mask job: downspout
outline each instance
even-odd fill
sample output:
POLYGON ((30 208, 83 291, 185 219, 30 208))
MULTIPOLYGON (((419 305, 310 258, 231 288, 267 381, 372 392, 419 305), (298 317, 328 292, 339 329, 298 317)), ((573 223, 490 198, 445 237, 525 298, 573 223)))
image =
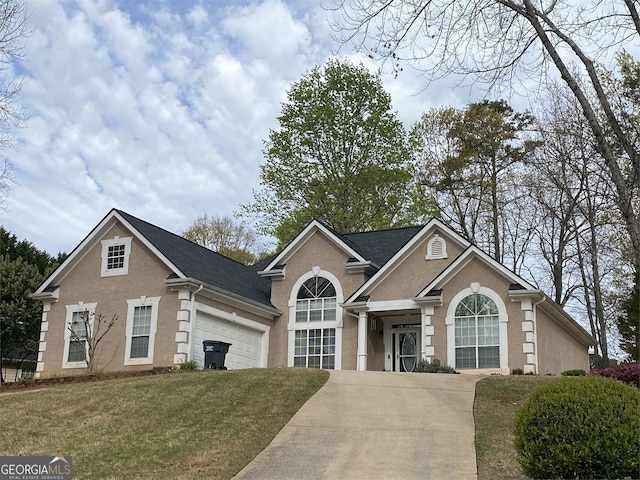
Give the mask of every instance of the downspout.
POLYGON ((204 286, 201 284, 191 295, 191 306, 189 328, 189 342, 190 346, 189 351, 187 355, 187 361, 191 361, 191 353, 194 347, 194 336, 193 334, 196 317, 196 302, 195 302, 197 294, 203 290, 204 286))

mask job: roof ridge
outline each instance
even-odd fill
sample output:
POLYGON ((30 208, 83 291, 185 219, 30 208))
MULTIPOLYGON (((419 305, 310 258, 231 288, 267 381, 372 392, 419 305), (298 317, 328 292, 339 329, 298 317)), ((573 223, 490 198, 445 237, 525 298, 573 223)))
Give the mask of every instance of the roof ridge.
MULTIPOLYGON (((369 234, 377 233, 382 232, 388 232, 401 230, 415 228, 422 228, 428 224, 428 222, 419 224, 400 227, 392 227, 383 229, 375 230, 367 230, 350 232, 341 234, 341 235, 346 236, 350 235, 369 234)), ((436 217, 431 217, 434 218, 436 217)))
POLYGON ((200 248, 205 250, 209 253, 212 253, 223 258, 234 262, 246 268, 249 267, 248 266, 232 258, 226 256, 222 254, 193 241, 188 239, 181 235, 177 234, 157 225, 151 223, 127 212, 119 209, 114 209, 119 213, 134 219, 147 225, 163 232, 171 235, 183 241, 200 248))

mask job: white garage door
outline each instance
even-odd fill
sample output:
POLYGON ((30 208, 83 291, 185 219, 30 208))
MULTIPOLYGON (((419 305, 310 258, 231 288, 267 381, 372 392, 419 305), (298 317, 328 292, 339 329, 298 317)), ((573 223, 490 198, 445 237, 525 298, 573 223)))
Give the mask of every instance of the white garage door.
POLYGON ((198 311, 196 317, 195 331, 193 349, 191 358, 197 362, 200 367, 204 366, 203 340, 223 341, 231 344, 225 359, 225 366, 229 369, 236 369, 260 367, 261 351, 262 340, 264 332, 202 312, 198 311))

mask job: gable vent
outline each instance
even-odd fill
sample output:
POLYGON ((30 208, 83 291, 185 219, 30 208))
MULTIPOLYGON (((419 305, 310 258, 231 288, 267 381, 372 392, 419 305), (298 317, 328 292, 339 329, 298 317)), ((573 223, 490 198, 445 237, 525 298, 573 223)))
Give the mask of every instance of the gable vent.
POLYGON ((436 239, 432 244, 431 252, 431 256, 435 257, 439 257, 442 256, 443 250, 443 243, 441 239, 436 239))
POLYGON ((447 258, 446 247, 446 243, 444 239, 435 234, 433 238, 428 242, 427 249, 426 259, 442 259, 447 258))

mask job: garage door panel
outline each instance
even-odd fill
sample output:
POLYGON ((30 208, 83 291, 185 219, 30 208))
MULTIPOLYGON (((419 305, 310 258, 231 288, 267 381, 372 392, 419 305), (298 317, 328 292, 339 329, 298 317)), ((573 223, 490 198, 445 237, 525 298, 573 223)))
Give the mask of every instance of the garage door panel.
POLYGON ((191 358, 197 362, 200 367, 204 366, 204 353, 202 349, 202 341, 207 340, 223 341, 231 344, 225 360, 225 366, 229 369, 251 368, 260 367, 262 339, 265 332, 201 312, 197 312, 196 319, 193 349, 191 358))

